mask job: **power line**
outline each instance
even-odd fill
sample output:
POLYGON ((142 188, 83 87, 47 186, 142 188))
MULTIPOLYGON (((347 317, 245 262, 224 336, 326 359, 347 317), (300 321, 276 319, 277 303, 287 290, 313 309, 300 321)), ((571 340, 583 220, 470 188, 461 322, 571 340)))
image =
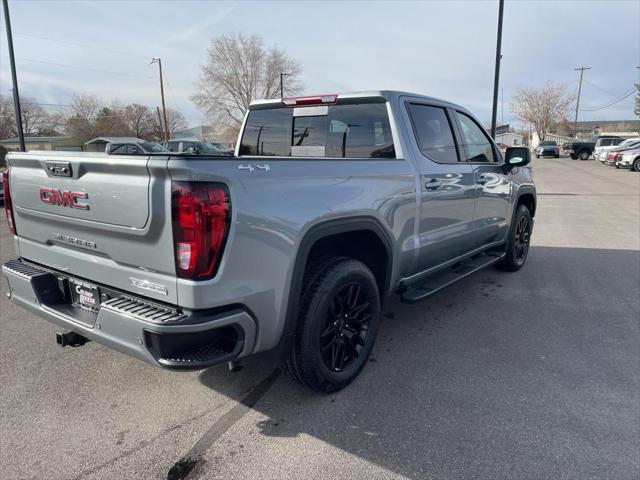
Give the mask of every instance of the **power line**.
POLYGON ((609 95, 610 95, 615 98, 619 98, 621 95, 614 94, 608 91, 589 81, 585 79, 584 82, 597 89, 604 93, 606 93, 609 95))
MULTIPOLYGON (((129 73, 115 71, 111 70, 100 69, 92 67, 64 64, 33 59, 26 58, 22 57, 16 57, 17 60, 26 62, 42 64, 68 68, 93 71, 110 74, 131 77, 131 78, 152 79, 152 77, 148 77, 144 76, 128 74, 129 73)), ((3 58, 8 58, 4 55, 2 55, 3 58)))
POLYGON ((106 49, 102 47, 76 42, 72 42, 39 35, 30 34, 21 32, 13 32, 14 35, 18 35, 33 38, 50 41, 82 48, 86 48, 93 49, 116 54, 121 55, 125 55, 133 57, 142 58, 147 58, 149 57, 137 54, 133 54, 129 52, 125 52, 111 49, 106 49))
POLYGON ((611 101, 607 104, 597 107, 589 108, 585 109, 581 109, 581 111, 588 111, 588 112, 601 110, 609 107, 624 100, 636 92, 635 88, 632 90, 620 97, 611 101))

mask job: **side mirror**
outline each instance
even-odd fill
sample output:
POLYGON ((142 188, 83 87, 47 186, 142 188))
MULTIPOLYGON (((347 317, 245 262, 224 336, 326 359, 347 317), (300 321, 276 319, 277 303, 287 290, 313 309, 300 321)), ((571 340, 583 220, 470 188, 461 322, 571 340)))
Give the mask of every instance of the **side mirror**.
POLYGON ((510 169, 516 167, 521 167, 526 165, 531 162, 530 152, 528 148, 524 147, 507 147, 505 154, 505 162, 506 166, 510 169))

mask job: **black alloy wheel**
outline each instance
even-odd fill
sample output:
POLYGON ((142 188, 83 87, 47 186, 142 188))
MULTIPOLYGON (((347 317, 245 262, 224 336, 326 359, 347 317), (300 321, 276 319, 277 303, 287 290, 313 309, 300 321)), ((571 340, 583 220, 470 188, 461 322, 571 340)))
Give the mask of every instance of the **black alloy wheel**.
POLYGON ((530 210, 524 204, 519 204, 516 209, 508 238, 505 247, 505 254, 503 258, 497 265, 498 268, 505 271, 514 272, 523 267, 527 259, 528 255, 531 237, 533 222, 530 210))
POLYGON ((367 337, 371 315, 371 302, 361 285, 357 283, 350 283, 342 288, 331 301, 327 310, 325 326, 320 335, 320 347, 323 360, 326 366, 333 372, 340 372, 347 368, 358 359, 363 350, 367 337))
POLYGON ((528 251, 530 239, 529 222, 529 218, 526 216, 521 216, 516 227, 513 245, 515 261, 519 264, 524 264, 528 251))

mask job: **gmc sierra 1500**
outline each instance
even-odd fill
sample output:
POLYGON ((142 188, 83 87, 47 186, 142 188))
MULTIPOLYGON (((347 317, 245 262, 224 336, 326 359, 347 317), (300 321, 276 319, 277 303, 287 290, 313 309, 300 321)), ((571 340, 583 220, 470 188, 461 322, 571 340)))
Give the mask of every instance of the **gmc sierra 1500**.
POLYGON ((19 258, 3 265, 12 301, 65 329, 56 336, 60 345, 81 345, 90 339, 149 362, 169 368, 200 369, 278 347, 282 349, 284 370, 307 386, 326 392, 343 388, 359 374, 373 348, 380 320, 381 302, 386 294, 399 293, 405 302, 417 302, 470 273, 494 263, 512 272, 525 264, 537 201, 526 148, 508 148, 504 158, 478 121, 463 107, 432 98, 403 92, 381 91, 255 101, 247 113, 234 157, 169 154, 111 155, 104 153, 29 152, 8 154, 9 171, 5 176, 7 217, 19 258))

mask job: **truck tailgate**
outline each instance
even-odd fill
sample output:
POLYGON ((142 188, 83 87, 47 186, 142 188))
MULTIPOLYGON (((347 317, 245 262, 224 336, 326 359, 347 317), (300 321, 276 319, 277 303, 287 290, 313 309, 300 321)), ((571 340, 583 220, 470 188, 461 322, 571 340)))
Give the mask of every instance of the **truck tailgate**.
POLYGON ((167 171, 167 157, 130 156, 109 156, 103 153, 28 152, 9 154, 11 196, 13 203, 19 253, 23 258, 76 275, 87 280, 131 291, 168 302, 176 302, 175 267, 172 240, 170 196, 171 184, 167 171), (153 283, 157 288, 143 289, 144 282, 153 283))

